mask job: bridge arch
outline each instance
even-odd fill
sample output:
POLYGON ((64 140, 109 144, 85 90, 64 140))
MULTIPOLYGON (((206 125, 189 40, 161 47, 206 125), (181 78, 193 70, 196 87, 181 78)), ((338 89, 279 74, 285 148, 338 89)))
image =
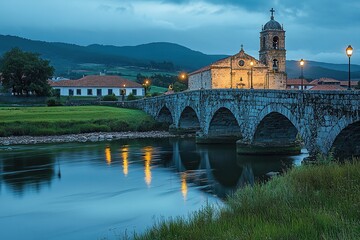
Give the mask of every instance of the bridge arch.
POLYGON ((165 104, 159 111, 156 116, 155 118, 157 121, 171 124, 174 122, 173 115, 169 109, 165 104))
POLYGON ((327 143, 323 144, 328 148, 323 152, 327 152, 333 150, 336 157, 342 157, 360 156, 360 119, 357 119, 357 121, 353 121, 349 118, 343 117, 332 129, 327 137, 327 143))
POLYGON ((280 146, 283 145, 293 144, 296 143, 298 134, 300 135, 303 140, 305 140, 305 146, 307 147, 306 139, 303 133, 300 128, 297 120, 288 108, 278 104, 272 104, 266 106, 258 115, 253 125, 252 140, 251 142, 255 144, 263 144, 270 143, 275 144, 280 146))
POLYGON ((199 117, 195 110, 191 107, 190 106, 186 106, 181 113, 178 123, 178 127, 181 129, 185 130, 188 132, 197 132, 199 129, 200 131, 200 124, 199 117))
POLYGON ((242 134, 241 135, 241 130, 238 122, 235 116, 231 110, 225 107, 220 107, 214 112, 212 116, 208 127, 208 131, 207 131, 209 136, 236 136, 240 137, 242 134))

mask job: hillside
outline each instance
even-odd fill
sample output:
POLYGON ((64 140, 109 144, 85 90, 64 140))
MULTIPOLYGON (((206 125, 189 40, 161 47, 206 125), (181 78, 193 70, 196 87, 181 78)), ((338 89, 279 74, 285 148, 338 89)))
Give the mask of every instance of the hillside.
MULTIPOLYGON (((133 79, 140 73, 151 76, 153 73, 168 74, 176 74, 178 70, 192 71, 198 69, 222 58, 226 57, 226 55, 208 55, 185 47, 177 44, 163 42, 143 44, 136 46, 125 46, 121 47, 95 44, 87 46, 81 46, 73 44, 36 41, 14 36, 8 36, 0 35, 0 55, 14 47, 18 47, 25 51, 37 52, 44 58, 49 59, 56 70, 56 74, 68 77, 77 77, 83 74, 96 74, 106 69, 109 74, 118 74, 133 79)), ((304 70, 304 78, 313 79, 323 77, 327 77, 344 80, 348 78, 348 64, 334 64, 311 61, 307 61, 304 70)), ((298 61, 288 60, 287 67, 288 78, 298 78, 300 75, 300 69, 298 61)), ((352 65, 352 79, 360 79, 360 65, 352 65)))
POLYGON ((59 43, 53 43, 41 41, 36 41, 18 37, 0 35, 0 55, 14 47, 18 47, 25 51, 37 52, 44 58, 49 59, 51 63, 56 69, 58 74, 79 67, 78 65, 89 63, 97 64, 101 64, 109 66, 121 66, 154 67, 166 70, 184 70, 191 71, 224 57, 226 55, 207 55, 173 43, 153 43, 136 46, 129 46, 123 47, 96 45, 82 46, 73 44, 59 43), (172 63, 172 65, 167 64, 163 64, 164 61, 172 63))
MULTIPOLYGON (((332 78, 340 80, 348 80, 348 64, 335 64, 319 62, 311 61, 307 61, 304 70, 304 77, 308 79, 315 79, 319 78, 324 77, 332 78)), ((288 76, 288 78, 299 78, 301 74, 301 70, 299 66, 299 62, 291 60, 287 61, 286 65, 288 76)), ((351 67, 351 79, 360 79, 360 65, 356 65, 352 64, 351 67)))

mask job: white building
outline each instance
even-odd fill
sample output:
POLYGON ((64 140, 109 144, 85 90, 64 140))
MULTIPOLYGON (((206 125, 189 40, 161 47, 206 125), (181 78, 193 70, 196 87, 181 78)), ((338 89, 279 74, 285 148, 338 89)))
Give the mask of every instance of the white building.
POLYGON ((108 95, 115 94, 115 96, 122 96, 125 92, 125 96, 132 94, 135 96, 144 96, 144 89, 142 85, 137 83, 133 81, 128 80, 118 76, 102 75, 90 75, 77 80, 69 80, 53 81, 49 80, 49 84, 60 93, 61 96, 96 96, 98 97, 108 95))

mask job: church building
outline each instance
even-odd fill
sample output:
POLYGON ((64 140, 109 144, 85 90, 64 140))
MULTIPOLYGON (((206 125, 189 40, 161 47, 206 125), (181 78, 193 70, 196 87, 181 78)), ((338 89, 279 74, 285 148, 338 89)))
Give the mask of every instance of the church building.
POLYGON ((274 19, 274 14, 275 10, 271 8, 271 19, 262 28, 260 35, 260 42, 259 61, 250 55, 246 54, 242 45, 240 52, 232 56, 220 60, 189 74, 189 90, 227 88, 252 89, 286 89, 286 79, 287 81, 286 67, 285 32, 281 24, 274 19))

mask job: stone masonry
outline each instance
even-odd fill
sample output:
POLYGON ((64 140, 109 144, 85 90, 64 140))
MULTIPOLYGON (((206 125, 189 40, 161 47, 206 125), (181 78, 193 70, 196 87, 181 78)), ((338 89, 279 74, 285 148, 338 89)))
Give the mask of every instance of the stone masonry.
POLYGON ((311 92, 268 90, 213 89, 215 90, 206 90, 186 91, 181 93, 161 96, 130 102, 121 103, 123 107, 128 107, 142 109, 159 121, 171 123, 174 128, 192 129, 196 130, 198 136, 235 135, 245 143, 249 144, 262 143, 270 143, 285 144, 293 142, 300 137, 310 154, 327 153, 333 148, 347 151, 351 154, 360 154, 360 94, 355 91, 315 91, 311 92))

